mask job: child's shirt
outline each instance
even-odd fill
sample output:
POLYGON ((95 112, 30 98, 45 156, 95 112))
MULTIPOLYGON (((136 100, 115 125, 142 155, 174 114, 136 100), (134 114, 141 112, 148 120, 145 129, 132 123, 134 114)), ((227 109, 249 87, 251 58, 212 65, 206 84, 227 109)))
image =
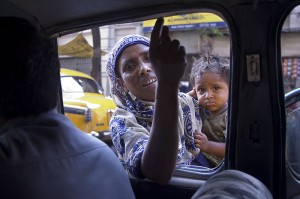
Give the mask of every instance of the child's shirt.
MULTIPOLYGON (((202 119, 203 124, 202 129, 202 133, 204 133, 207 137, 209 141, 220 142, 225 142, 226 140, 227 130, 226 125, 227 127, 227 107, 220 115, 216 116, 209 116, 209 115, 205 109, 200 107, 200 115, 202 119)), ((201 152, 204 156, 208 158, 214 165, 215 166, 219 165, 223 160, 223 158, 205 152, 201 152)))

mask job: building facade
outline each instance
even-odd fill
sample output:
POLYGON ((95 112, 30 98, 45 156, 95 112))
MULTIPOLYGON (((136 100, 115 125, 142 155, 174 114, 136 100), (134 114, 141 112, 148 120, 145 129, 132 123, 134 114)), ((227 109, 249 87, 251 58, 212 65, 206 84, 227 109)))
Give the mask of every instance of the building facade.
MULTIPOLYGON (((200 54, 217 54, 223 57, 230 57, 230 33, 225 22, 219 17, 211 13, 194 13, 194 14, 175 16, 165 19, 165 24, 169 26, 170 34, 173 39, 179 39, 182 45, 186 48, 188 64, 182 81, 188 86, 189 75, 194 57, 195 59, 200 54)), ((290 14, 285 21, 283 27, 281 36, 282 56, 282 62, 284 78, 284 83, 287 91, 296 87, 300 87, 300 6, 297 6, 290 14)), ((101 84, 106 95, 110 95, 108 77, 106 71, 107 55, 119 39, 129 34, 140 34, 149 37, 155 20, 149 20, 149 21, 120 24, 105 26, 100 28, 101 44, 101 49, 102 53, 101 60, 101 74, 102 80, 101 84)), ((92 57, 77 57, 65 55, 60 57, 61 67, 81 71, 87 74, 91 75, 92 65, 92 57)), ((82 33, 88 45, 93 46, 93 38, 90 30, 85 31, 64 36, 58 40, 58 46, 65 45, 82 33)), ((81 41, 77 43, 85 43, 81 41)))

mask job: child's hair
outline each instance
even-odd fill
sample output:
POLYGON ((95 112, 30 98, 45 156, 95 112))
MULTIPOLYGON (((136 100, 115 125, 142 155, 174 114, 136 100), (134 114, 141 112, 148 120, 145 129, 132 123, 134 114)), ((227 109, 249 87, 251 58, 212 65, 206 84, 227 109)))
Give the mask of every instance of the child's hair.
POLYGON ((194 61, 190 76, 190 81, 191 85, 195 86, 195 79, 197 76, 201 76, 203 73, 208 72, 212 72, 221 75, 221 76, 228 85, 229 81, 229 73, 230 63, 228 58, 223 58, 218 55, 212 55, 206 56, 200 55, 199 59, 194 58, 194 61))

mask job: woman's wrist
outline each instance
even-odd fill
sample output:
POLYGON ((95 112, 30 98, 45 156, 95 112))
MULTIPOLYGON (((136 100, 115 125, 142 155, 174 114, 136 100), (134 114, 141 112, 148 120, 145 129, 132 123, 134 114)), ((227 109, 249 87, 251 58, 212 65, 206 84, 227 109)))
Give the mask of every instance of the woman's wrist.
POLYGON ((159 90, 169 93, 175 93, 177 94, 179 90, 179 84, 178 86, 174 85, 170 85, 162 83, 158 83, 157 86, 157 91, 159 90))

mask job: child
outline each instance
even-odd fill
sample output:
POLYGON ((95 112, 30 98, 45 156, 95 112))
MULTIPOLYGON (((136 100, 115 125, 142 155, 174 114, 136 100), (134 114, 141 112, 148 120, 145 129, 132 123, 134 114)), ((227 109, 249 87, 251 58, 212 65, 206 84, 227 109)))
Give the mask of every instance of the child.
POLYGON ((200 149, 202 154, 212 163, 212 166, 216 166, 221 163, 225 155, 225 145, 227 118, 227 109, 228 93, 229 89, 228 85, 229 79, 229 60, 226 58, 222 58, 217 55, 212 55, 208 57, 202 56, 198 59, 194 61, 191 73, 191 83, 193 86, 193 91, 188 94, 197 96, 200 107, 200 115, 203 121, 202 132, 196 131, 194 135, 196 147, 200 149))

